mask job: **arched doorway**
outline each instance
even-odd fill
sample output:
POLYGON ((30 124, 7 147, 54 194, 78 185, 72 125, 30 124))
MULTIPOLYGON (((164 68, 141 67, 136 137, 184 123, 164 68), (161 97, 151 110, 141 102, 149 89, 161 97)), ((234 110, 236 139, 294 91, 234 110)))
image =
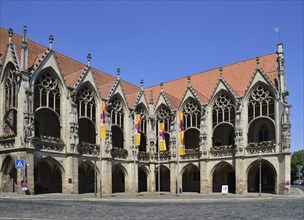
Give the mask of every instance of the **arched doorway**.
POLYGON ((192 164, 188 164, 183 170, 182 179, 182 191, 185 192, 200 192, 200 172, 198 167, 192 164))
POLYGON ((17 169, 16 171, 14 160, 9 156, 7 156, 3 162, 1 169, 1 173, 3 174, 2 179, 2 184, 1 182, 2 188, 2 190, 5 192, 16 192, 17 182, 17 169))
POLYGON ((125 192, 125 179, 124 170, 122 166, 120 165, 114 165, 112 169, 112 193, 123 192, 125 192))
POLYGON ((78 169, 78 174, 79 190, 79 194, 84 193, 90 193, 94 192, 94 166, 91 162, 87 161, 81 164, 78 169))
POLYGON ((235 171, 233 166, 226 162, 221 162, 215 166, 213 170, 212 189, 213 192, 221 192, 222 186, 223 185, 228 185, 228 192, 231 193, 235 193, 235 188, 236 184, 235 177, 235 171))
POLYGON ((147 190, 147 176, 145 171, 144 168, 140 167, 138 169, 138 192, 146 192, 147 190))
MULTIPOLYGON (((261 191, 265 193, 275 193, 276 177, 276 172, 274 167, 267 161, 262 159, 261 164, 262 164, 261 169, 261 191)), ((255 161, 251 166, 249 169, 248 174, 248 192, 259 192, 259 180, 260 182, 259 175, 259 161, 255 161)))
POLYGON ((62 170, 63 170, 59 163, 55 160, 51 158, 45 158, 38 162, 34 170, 34 180, 35 184, 34 186, 35 194, 50 193, 62 193, 62 170))
MULTIPOLYGON (((162 165, 160 167, 160 191, 165 191, 170 192, 170 172, 169 168, 166 167, 162 165)), ((156 191, 158 191, 158 170, 157 168, 156 175, 156 191)))

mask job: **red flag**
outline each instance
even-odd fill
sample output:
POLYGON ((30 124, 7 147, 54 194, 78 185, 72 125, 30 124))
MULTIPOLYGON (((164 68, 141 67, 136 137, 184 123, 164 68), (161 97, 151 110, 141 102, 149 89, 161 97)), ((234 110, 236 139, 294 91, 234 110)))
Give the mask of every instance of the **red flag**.
POLYGON ((178 147, 179 155, 181 156, 185 155, 185 151, 184 138, 184 116, 183 112, 179 112, 178 115, 178 135, 179 149, 178 147))
POLYGON ((141 118, 140 114, 136 114, 135 117, 135 125, 134 129, 135 141, 135 146, 139 146, 140 145, 140 141, 141 135, 140 136, 141 126, 141 118))
POLYGON ((101 106, 100 122, 100 137, 101 139, 105 139, 106 137, 106 102, 104 101, 102 101, 101 106))
POLYGON ((159 129, 159 139, 160 151, 166 151, 166 147, 165 136, 165 127, 163 121, 161 124, 160 122, 159 129))

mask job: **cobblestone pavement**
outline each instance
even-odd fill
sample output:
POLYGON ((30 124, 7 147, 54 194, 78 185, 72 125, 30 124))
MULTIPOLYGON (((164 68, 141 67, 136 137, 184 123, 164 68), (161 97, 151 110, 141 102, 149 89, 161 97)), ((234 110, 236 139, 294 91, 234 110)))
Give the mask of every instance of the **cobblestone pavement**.
POLYGON ((289 195, 282 196, 267 194, 263 194, 261 198, 256 194, 237 195, 231 194, 226 195, 216 194, 205 195, 197 194, 183 194, 178 197, 171 194, 144 194, 136 195, 126 194, 104 195, 103 198, 94 198, 93 194, 70 195, 62 194, 29 195, 11 194, 0 194, 0 219, 31 219, 35 220, 50 219, 281 219, 283 220, 304 219, 304 200, 303 193, 299 191, 289 195))

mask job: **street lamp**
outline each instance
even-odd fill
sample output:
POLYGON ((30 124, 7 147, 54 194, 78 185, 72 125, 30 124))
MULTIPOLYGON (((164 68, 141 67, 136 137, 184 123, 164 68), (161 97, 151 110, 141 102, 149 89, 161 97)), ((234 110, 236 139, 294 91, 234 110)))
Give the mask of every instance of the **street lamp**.
POLYGON ((98 152, 95 146, 92 153, 94 157, 94 195, 95 199, 97 197, 96 190, 97 192, 96 187, 96 158, 95 157, 97 156, 98 152))
POLYGON ((263 151, 259 150, 258 158, 259 162, 259 196, 261 196, 262 185, 261 184, 261 174, 262 160, 262 152, 263 151))

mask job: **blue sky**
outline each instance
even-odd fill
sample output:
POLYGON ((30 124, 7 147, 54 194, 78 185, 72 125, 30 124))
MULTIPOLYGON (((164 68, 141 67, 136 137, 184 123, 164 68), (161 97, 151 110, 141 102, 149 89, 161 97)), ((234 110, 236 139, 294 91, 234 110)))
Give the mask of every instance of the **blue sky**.
POLYGON ((303 149, 303 99, 303 13, 304 9, 303 1, 83 1, 12 1, 0 0, 0 25, 6 29, 13 28, 16 33, 22 34, 23 25, 28 25, 28 38, 48 47, 48 34, 54 35, 53 49, 85 64, 88 52, 92 54, 91 64, 95 67, 112 75, 116 75, 116 68, 121 67, 121 78, 139 86, 140 79, 144 79, 146 87, 236 62, 271 53, 277 50, 276 46, 279 41, 279 35, 274 31, 276 26, 280 28, 280 39, 284 45, 287 88, 290 92, 289 101, 292 106, 292 151, 303 149))

